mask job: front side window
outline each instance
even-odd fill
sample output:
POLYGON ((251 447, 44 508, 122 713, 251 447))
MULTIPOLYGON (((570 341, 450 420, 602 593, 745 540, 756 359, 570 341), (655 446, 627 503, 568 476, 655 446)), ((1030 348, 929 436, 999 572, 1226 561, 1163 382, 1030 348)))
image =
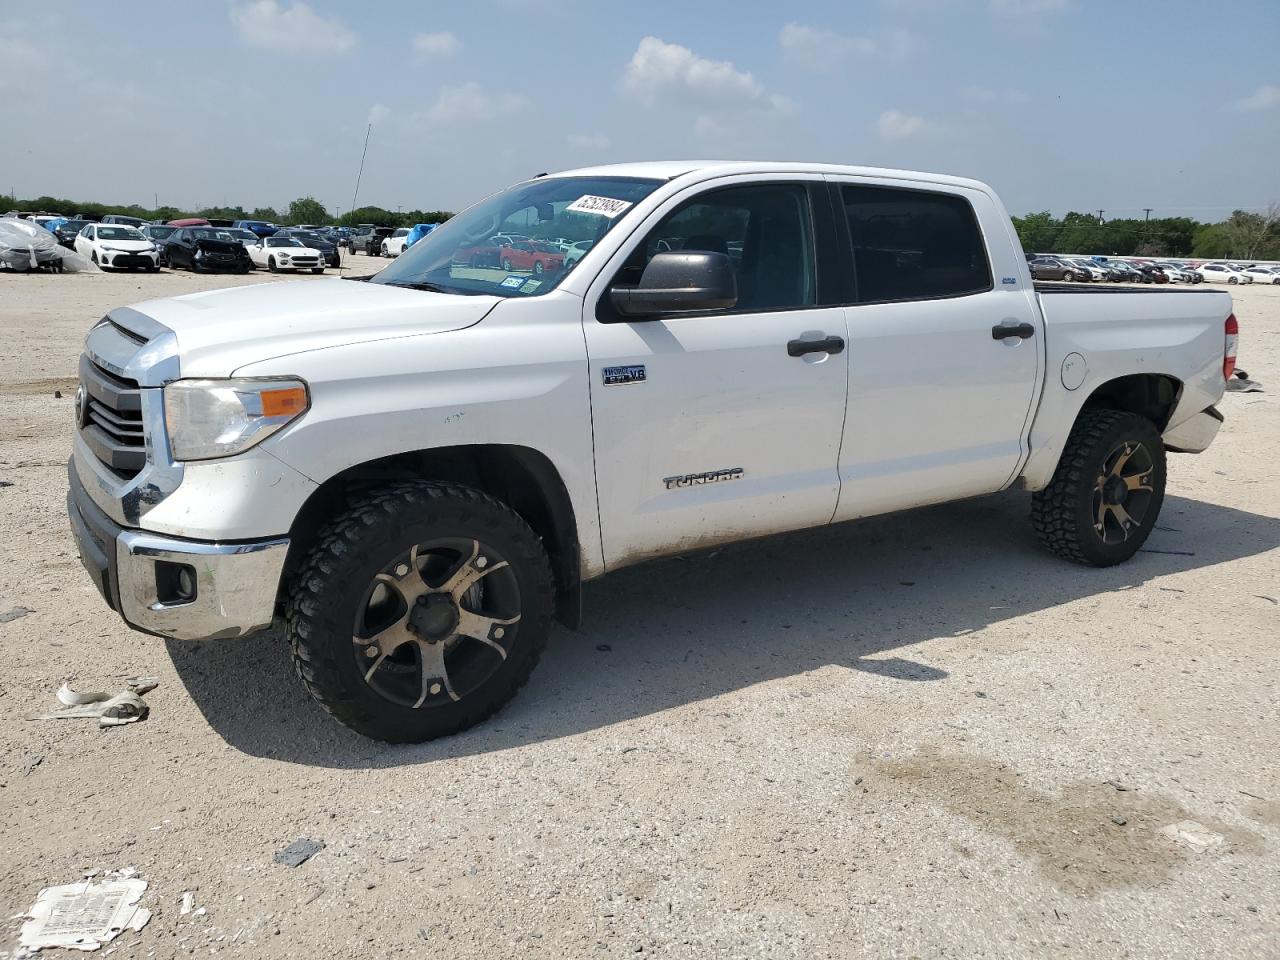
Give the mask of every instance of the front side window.
POLYGON ((903 189, 847 185, 841 188, 854 252, 858 301, 863 303, 919 300, 961 296, 992 290, 992 278, 987 254, 973 209, 966 199, 955 195, 903 189))
POLYGON ((613 282, 617 285, 637 286, 646 265, 658 252, 703 251, 725 254, 732 264, 737 280, 738 298, 736 306, 724 312, 800 309, 816 303, 816 282, 813 234, 806 188, 797 184, 764 184, 720 189, 687 201, 662 220, 630 255, 613 282))
POLYGON ((455 294, 519 297, 543 294, 555 288, 578 262, 567 260, 562 252, 524 252, 515 256, 503 246, 542 237, 567 237, 576 240, 597 240, 625 218, 627 211, 662 184, 657 179, 622 177, 558 177, 542 178, 518 184, 467 209, 417 241, 370 281, 455 294))

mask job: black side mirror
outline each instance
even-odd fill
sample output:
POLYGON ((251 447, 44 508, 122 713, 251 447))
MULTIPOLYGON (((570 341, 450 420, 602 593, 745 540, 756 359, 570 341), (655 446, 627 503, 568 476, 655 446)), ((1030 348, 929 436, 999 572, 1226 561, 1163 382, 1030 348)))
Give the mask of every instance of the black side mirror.
POLYGON ((685 313, 730 308, 736 304, 738 297, 736 279, 730 259, 726 254, 704 251, 675 251, 656 254, 647 265, 636 288, 614 287, 610 289, 610 301, 618 313, 628 317, 640 317, 676 313, 685 313))

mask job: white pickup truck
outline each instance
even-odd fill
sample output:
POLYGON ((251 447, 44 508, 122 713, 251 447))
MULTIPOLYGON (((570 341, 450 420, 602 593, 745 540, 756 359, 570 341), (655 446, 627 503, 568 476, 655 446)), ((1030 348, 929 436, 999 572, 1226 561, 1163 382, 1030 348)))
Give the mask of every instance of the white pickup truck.
POLYGON ((1198 452, 1209 446, 1223 419, 1215 408, 1234 363, 1237 327, 1227 293, 1060 286, 1038 293, 1006 210, 982 182, 919 173, 813 164, 661 162, 586 169, 524 181, 460 213, 373 277, 278 283, 158 299, 112 311, 89 331, 82 359, 68 508, 82 560, 105 599, 136 630, 179 639, 237 637, 283 620, 301 680, 330 714, 361 733, 388 741, 420 741, 461 730, 491 715, 524 684, 546 644, 552 617, 578 624, 582 583, 633 563, 734 541, 1020 487, 1031 492, 1031 518, 1045 546, 1068 560, 1104 566, 1131 558, 1155 524, 1165 491, 1166 451, 1198 452), (494 238, 517 238, 540 255, 504 265, 494 238), (569 260, 563 247, 589 241, 585 255, 569 260))

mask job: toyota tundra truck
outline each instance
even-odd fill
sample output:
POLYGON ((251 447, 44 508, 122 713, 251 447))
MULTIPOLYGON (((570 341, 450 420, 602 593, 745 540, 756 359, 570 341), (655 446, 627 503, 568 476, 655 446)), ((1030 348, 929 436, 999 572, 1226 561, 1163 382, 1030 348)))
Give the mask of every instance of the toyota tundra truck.
POLYGON ((1017 488, 1029 490, 1032 524, 1046 547, 1066 560, 1103 567, 1131 559, 1155 525, 1166 487, 1166 453, 1204 451, 1224 420, 1216 408, 1235 362, 1237 326, 1227 293, 1060 286, 1038 291, 1002 201, 982 182, 930 174, 814 164, 660 162, 597 167, 531 179, 490 196, 441 226, 373 277, 274 283, 151 300, 111 311, 88 332, 81 364, 67 509, 83 563, 107 603, 137 631, 186 640, 240 637, 282 622, 301 681, 325 710, 360 733, 386 741, 417 742, 460 731, 490 716, 525 683, 547 642, 552 619, 579 624, 582 583, 638 562, 741 540, 1017 488), (500 234, 588 245, 583 257, 532 272, 458 256, 500 234))

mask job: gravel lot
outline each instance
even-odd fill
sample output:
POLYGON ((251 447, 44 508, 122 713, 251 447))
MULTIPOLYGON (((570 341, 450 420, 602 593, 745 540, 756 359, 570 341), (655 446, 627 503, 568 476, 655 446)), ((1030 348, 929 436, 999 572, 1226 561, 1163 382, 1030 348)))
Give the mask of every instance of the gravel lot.
MULTIPOLYGON (((556 632, 548 655, 516 702, 483 728, 436 744, 396 749, 360 739, 331 722, 301 691, 278 632, 242 641, 170 643, 128 631, 98 598, 78 563, 63 513, 73 388, 82 335, 112 305, 267 279, 164 274, 0 276, 0 612, 26 606, 32 613, 0 624, 0 904, 7 918, 25 911, 42 887, 129 865, 148 881, 149 926, 114 941, 115 956, 394 957, 1137 957, 1280 957, 1280 745, 1276 658, 1280 642, 1280 287, 1240 289, 1241 365, 1273 392, 1226 396, 1226 427, 1206 455, 1171 457, 1170 493, 1159 528, 1134 563, 1104 571, 1069 566, 1039 551, 1019 492, 632 568, 588 588, 586 628, 556 632), (91 721, 32 722, 62 681, 113 691, 132 674, 159 676, 147 722, 103 731, 91 721), (1199 854, 1157 832, 1189 819, 1224 838, 1199 854), (326 849, 297 869, 272 863, 272 854, 299 836, 324 840, 326 849), (179 915, 185 891, 208 913, 179 915)), ((5 921, 0 956, 17 944, 18 920, 5 921)), ((369 273, 380 261, 355 256, 352 273, 369 273)))

